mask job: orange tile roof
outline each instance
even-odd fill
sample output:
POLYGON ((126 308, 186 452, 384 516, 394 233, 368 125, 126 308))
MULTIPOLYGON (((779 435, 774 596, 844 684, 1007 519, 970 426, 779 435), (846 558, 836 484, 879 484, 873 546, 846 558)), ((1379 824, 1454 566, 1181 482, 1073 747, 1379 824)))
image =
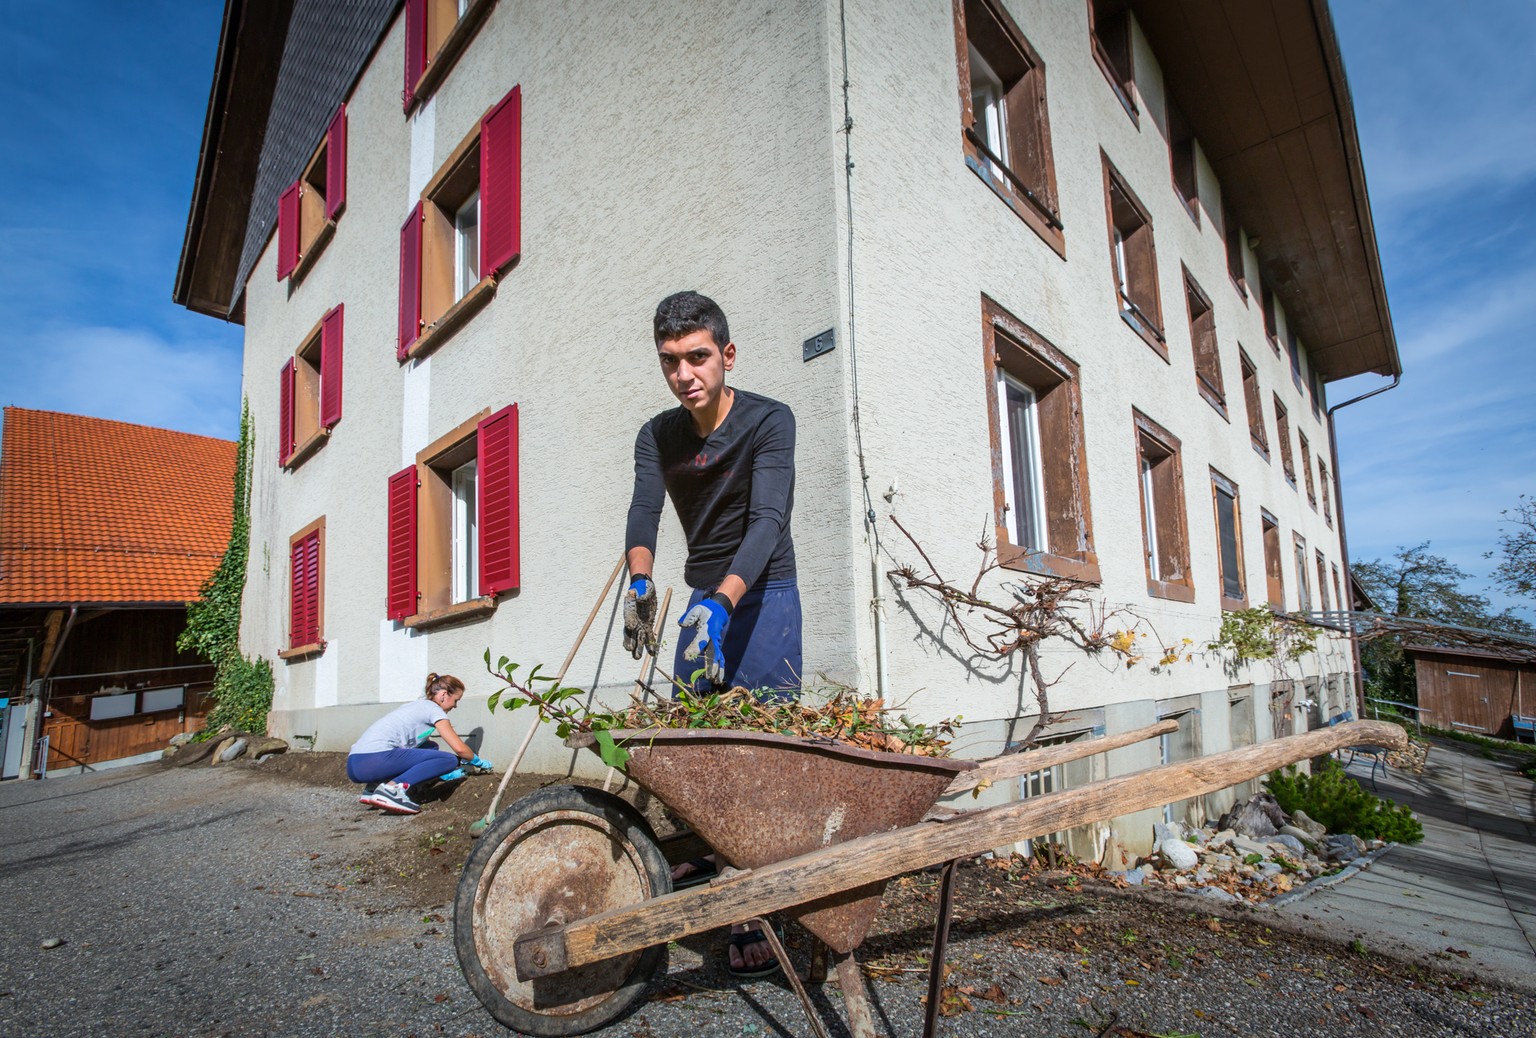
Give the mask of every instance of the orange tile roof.
POLYGON ((122 422, 6 406, 0 445, 0 604, 47 603, 179 603, 195 599, 202 583, 217 565, 228 543, 236 446, 234 442, 122 422))

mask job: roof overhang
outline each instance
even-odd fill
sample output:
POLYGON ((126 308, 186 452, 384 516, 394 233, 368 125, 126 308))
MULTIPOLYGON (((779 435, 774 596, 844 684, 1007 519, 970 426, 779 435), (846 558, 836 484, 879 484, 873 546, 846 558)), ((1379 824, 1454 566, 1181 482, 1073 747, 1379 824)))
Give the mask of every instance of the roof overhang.
POLYGON ((1130 0, 1136 17, 1162 67, 1167 89, 1186 116, 1221 184, 1232 188, 1229 205, 1255 245, 1262 276, 1281 303, 1324 381, 1333 381, 1364 373, 1401 374, 1401 367, 1382 274, 1350 94, 1335 32, 1325 0, 1255 0, 1237 5, 1214 0, 1130 0))
POLYGON ((173 293, 173 301, 193 311, 225 319, 239 319, 230 310, 268 113, 279 71, 294 0, 227 0, 185 237, 173 293))

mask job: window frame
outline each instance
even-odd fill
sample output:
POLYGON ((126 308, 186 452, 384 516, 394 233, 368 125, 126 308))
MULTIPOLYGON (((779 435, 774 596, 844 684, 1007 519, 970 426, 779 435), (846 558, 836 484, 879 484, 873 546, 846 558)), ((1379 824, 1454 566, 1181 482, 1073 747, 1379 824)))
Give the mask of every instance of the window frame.
POLYGON ((1319 491, 1321 498, 1323 516, 1325 524, 1330 530, 1333 526, 1332 503, 1332 497, 1330 493, 1331 477, 1327 464, 1319 453, 1318 458, 1319 480, 1319 491))
POLYGON ((1275 416, 1277 440, 1279 447, 1283 477, 1293 490, 1297 489, 1296 472, 1291 447, 1289 413, 1277 393, 1272 394, 1275 416))
POLYGON ((1092 583, 1100 582, 1099 562, 1094 550, 1086 448, 1082 416, 1081 382, 1077 363, 986 295, 982 296, 983 375, 994 500, 993 527, 999 564, 1008 569, 1070 577, 1092 583), (1046 550, 1033 550, 1012 543, 1007 517, 1009 507, 1003 474, 1005 462, 997 386, 1004 371, 1036 392, 1045 516, 1046 550))
POLYGON ((293 613, 297 604, 293 592, 294 579, 292 571, 294 549, 312 535, 316 535, 317 545, 317 559, 316 598, 314 605, 316 616, 315 628, 316 636, 313 640, 279 650, 278 657, 285 662, 303 659, 321 654, 325 651, 327 642, 324 636, 326 532, 326 517, 322 515, 293 534, 289 540, 289 635, 287 640, 291 642, 293 633, 293 613))
POLYGON ((480 424, 493 413, 487 407, 435 440, 416 454, 415 465, 417 476, 416 533, 417 611, 402 621, 406 628, 419 629, 483 618, 496 611, 498 595, 480 595, 476 586, 467 597, 455 600, 455 518, 456 504, 452 474, 469 460, 477 463, 477 489, 479 453, 478 433, 480 424))
POLYGON ((1293 546, 1294 564, 1297 580, 1298 612, 1311 612, 1313 603, 1308 570, 1311 561, 1308 557, 1306 540, 1300 533, 1293 531, 1293 546))
POLYGON ((277 226, 278 250, 277 280, 288 280, 291 292, 315 265, 334 233, 346 207, 347 105, 341 103, 299 176, 280 196, 277 226))
POLYGON ((1266 463, 1270 463, 1270 452, 1267 431, 1264 421, 1262 406, 1262 391, 1259 386, 1257 367, 1239 343, 1240 372, 1243 384, 1245 408, 1247 413, 1250 443, 1254 450, 1266 463))
POLYGON ((999 0, 953 0, 961 113, 962 146, 966 164, 1024 223, 1065 259, 1065 242, 1051 141, 1045 64, 999 0), (974 109, 970 52, 973 46, 997 77, 1002 93, 998 103, 1003 107, 1002 134, 1008 155, 995 152, 976 130, 978 116, 974 109), (1025 66, 1017 76, 1005 75, 997 69, 1000 62, 1025 66), (986 45, 1009 49, 1009 53, 988 56, 976 43, 979 38, 986 45), (986 24, 975 22, 984 15, 986 24))
POLYGON ((1213 512, 1216 534, 1216 549, 1215 554, 1218 564, 1218 590, 1221 606, 1224 611, 1235 611, 1247 608, 1248 600, 1242 528, 1240 494, 1238 485, 1213 467, 1210 467, 1213 512), (1235 597, 1227 594, 1227 567, 1222 550, 1222 530, 1220 498, 1223 494, 1232 501, 1233 539, 1236 557, 1234 561, 1235 573, 1241 594, 1235 597))
POLYGON ((1182 111, 1165 91, 1166 117, 1170 167, 1170 180, 1176 196, 1195 225, 1201 226, 1198 163, 1196 141, 1193 131, 1182 111))
POLYGON ((1245 306, 1249 305, 1250 294, 1248 286, 1242 229, 1235 213, 1223 196, 1222 207, 1223 233, 1225 245, 1228 275, 1245 306))
POLYGON ((1150 211, 1145 207, 1105 153, 1101 151, 1113 291, 1121 320, 1166 361, 1170 362, 1161 307, 1154 232, 1150 211), (1133 217, 1139 222, 1127 232, 1121 228, 1131 222, 1127 217, 1133 217))
POLYGON ((1314 553, 1318 579, 1318 601, 1321 606, 1321 611, 1327 613, 1330 609, 1328 597, 1327 570, 1327 562, 1321 549, 1314 549, 1314 553))
POLYGON ((1139 108, 1134 97, 1135 79, 1134 39, 1131 27, 1132 21, 1128 4, 1121 0, 1109 0, 1105 7, 1114 6, 1116 10, 1100 12, 1096 0, 1087 0, 1089 38, 1092 55, 1116 97, 1134 124, 1139 128, 1139 108))
POLYGON ((1284 560, 1281 546, 1279 520, 1272 514, 1261 506, 1260 511, 1262 544, 1264 548, 1267 604, 1276 612, 1283 612, 1285 608, 1284 560))
POLYGON ((405 55, 405 84, 402 93, 403 111, 408 118, 414 109, 430 98, 446 79, 478 33, 497 0, 469 0, 461 13, 458 0, 406 0, 405 15, 407 20, 406 47, 411 48, 415 33, 420 33, 421 71, 412 78, 413 63, 410 54, 405 55))
POLYGON ((1138 469, 1138 487, 1143 529, 1143 555, 1148 594, 1152 597, 1188 603, 1195 601, 1195 588, 1190 563, 1189 537, 1185 504, 1181 441, 1172 433, 1134 407, 1132 411, 1138 469), (1152 493, 1150 501, 1147 494, 1150 481, 1152 493))
POLYGON ((1278 334, 1278 304, 1273 291, 1267 281, 1261 279, 1260 286, 1261 308, 1266 339, 1277 357, 1281 356, 1281 347, 1278 334))
POLYGON ((1215 325, 1214 309, 1211 301, 1186 267, 1181 263, 1186 303, 1186 311, 1189 319, 1192 353, 1197 389, 1201 397, 1225 420, 1230 422, 1221 366, 1220 348, 1215 325))
POLYGON ((1318 511, 1318 502, 1312 464, 1312 459, 1309 442, 1304 432, 1298 431, 1298 444, 1301 464, 1306 494, 1309 504, 1314 511, 1318 511))
MULTIPOLYGON (((338 304, 321 317, 306 335, 284 366, 282 378, 291 378, 291 397, 292 447, 279 463, 284 471, 293 471, 328 442, 334 428, 340 422, 341 388, 337 385, 337 415, 328 425, 324 421, 324 395, 328 390, 326 369, 334 368, 329 377, 340 381, 342 367, 344 304, 338 304), (334 336, 333 342, 327 342, 327 334, 334 336), (292 376, 286 374, 291 364, 292 376)), ((291 432, 280 421, 280 436, 291 432)))

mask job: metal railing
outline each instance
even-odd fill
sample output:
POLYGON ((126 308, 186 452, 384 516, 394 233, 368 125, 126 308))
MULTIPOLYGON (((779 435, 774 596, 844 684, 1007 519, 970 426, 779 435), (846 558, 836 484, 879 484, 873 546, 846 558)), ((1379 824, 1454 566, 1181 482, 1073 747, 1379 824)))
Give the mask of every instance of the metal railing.
POLYGON ((1013 172, 1000 156, 993 152, 982 137, 971 127, 966 127, 964 131, 966 137, 989 162, 992 166, 1006 178, 1013 187, 1029 201, 1052 228, 1064 231, 1064 224, 1054 210, 1013 172))

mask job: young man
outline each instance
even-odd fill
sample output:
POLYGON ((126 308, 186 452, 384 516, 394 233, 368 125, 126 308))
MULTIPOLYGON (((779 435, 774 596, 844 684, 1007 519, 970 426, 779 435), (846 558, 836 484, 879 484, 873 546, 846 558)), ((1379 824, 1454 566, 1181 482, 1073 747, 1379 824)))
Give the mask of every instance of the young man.
MULTIPOLYGON (((672 673, 681 684, 702 691, 745 687, 762 698, 788 698, 799 693, 801 666, 801 614, 790 525, 794 486, 794 419, 786 404, 724 385, 736 355, 725 315, 711 299, 689 290, 662 299, 654 318, 654 338, 663 377, 681 405, 657 415, 640 428, 635 445, 635 479, 626 535, 626 555, 632 582, 625 595, 625 647, 639 659, 655 625, 656 597, 652 574, 658 524, 665 495, 670 497, 689 546, 684 576, 693 591, 679 622, 682 628, 672 673)), ((730 970, 740 976, 764 976, 778 967, 762 933, 737 927, 731 939, 730 970)), ((702 860, 677 866, 673 876, 680 886, 711 875, 714 866, 702 860)))

